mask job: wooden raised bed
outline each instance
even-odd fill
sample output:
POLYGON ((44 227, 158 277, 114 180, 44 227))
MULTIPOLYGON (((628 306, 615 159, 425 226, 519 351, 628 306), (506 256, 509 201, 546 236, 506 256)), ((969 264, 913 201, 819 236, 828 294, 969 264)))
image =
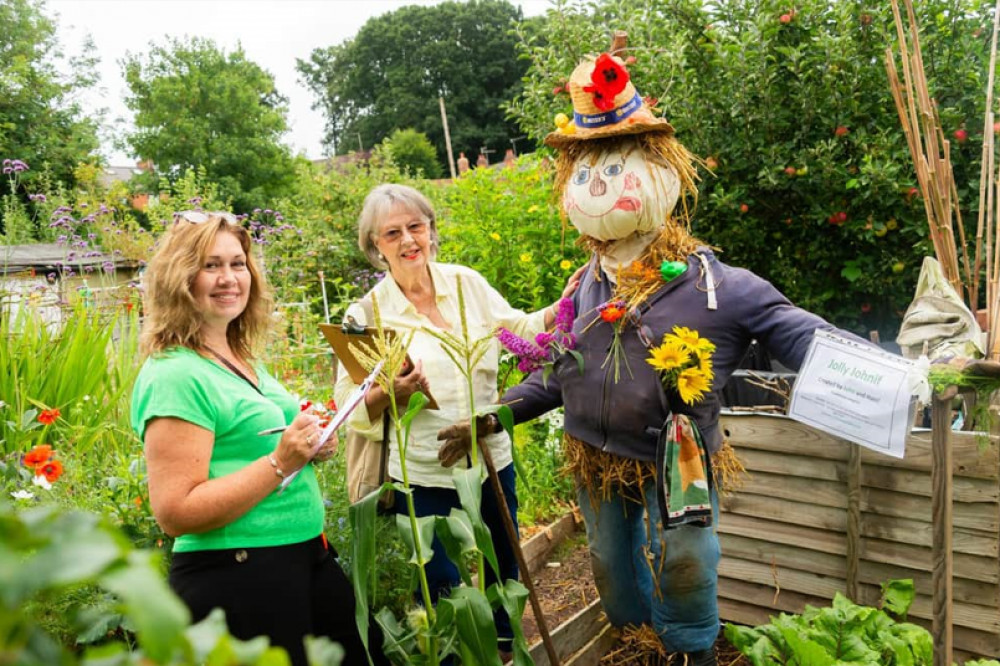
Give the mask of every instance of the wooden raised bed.
MULTIPOLYGON (((931 432, 911 433, 903 460, 872 452, 780 415, 724 413, 721 425, 747 471, 743 486, 722 500, 719 530, 722 552, 719 574, 719 609, 724 620, 753 625, 765 623, 778 612, 801 613, 806 605, 827 606, 838 591, 862 604, 879 605, 880 583, 893 578, 913 578, 918 594, 907 619, 930 629, 933 611, 931 432)), ((1000 450, 996 438, 955 431, 949 435, 953 465, 953 604, 951 612, 956 660, 1000 655, 1000 450)))
MULTIPOLYGON (((604 615, 599 599, 594 599, 591 603, 558 625, 549 627, 555 651, 563 666, 596 666, 601 658, 614 643, 617 636, 604 615)), ((545 565, 552 551, 564 541, 579 531, 580 527, 573 513, 568 513, 522 544, 525 559, 532 574, 537 574, 545 565)), ((538 641, 531 646, 530 651, 536 666, 549 666, 550 661, 542 643, 538 641)), ((589 568, 580 575, 591 575, 589 568)))

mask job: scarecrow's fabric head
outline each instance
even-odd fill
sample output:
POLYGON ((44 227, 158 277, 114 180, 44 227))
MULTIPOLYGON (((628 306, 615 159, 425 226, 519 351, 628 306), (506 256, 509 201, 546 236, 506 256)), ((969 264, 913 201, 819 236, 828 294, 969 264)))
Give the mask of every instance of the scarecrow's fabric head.
POLYGON ((673 136, 661 133, 652 133, 567 144, 557 157, 556 188, 561 193, 563 209, 570 221, 583 236, 602 242, 615 241, 637 234, 646 234, 662 229, 669 221, 687 227, 686 197, 696 195, 694 158, 673 136), (680 200, 686 204, 680 214, 675 209, 680 200))

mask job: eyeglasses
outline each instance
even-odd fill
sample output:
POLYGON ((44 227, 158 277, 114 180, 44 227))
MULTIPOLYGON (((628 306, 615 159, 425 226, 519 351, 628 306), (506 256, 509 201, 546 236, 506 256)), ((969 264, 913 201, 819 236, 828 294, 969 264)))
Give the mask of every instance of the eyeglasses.
POLYGON ((188 210, 174 213, 174 220, 175 224, 182 220, 192 224, 199 224, 209 221, 211 217, 221 218, 230 225, 240 225, 240 219, 235 215, 225 211, 210 211, 188 210))
MULTIPOLYGON (((422 236, 428 232, 429 226, 427 222, 421 219, 416 219, 409 222, 405 225, 405 230, 412 237, 422 236)), ((382 232, 378 237, 383 241, 389 243, 394 243, 400 241, 403 235, 403 228, 394 228, 382 232)))

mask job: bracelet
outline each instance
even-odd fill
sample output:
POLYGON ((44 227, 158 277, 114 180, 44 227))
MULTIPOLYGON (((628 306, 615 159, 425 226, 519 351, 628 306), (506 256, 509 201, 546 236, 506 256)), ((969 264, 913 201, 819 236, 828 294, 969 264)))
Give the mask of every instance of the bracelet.
POLYGON ((266 457, 268 461, 274 470, 275 474, 280 478, 285 480, 285 474, 278 464, 273 454, 268 454, 266 457))

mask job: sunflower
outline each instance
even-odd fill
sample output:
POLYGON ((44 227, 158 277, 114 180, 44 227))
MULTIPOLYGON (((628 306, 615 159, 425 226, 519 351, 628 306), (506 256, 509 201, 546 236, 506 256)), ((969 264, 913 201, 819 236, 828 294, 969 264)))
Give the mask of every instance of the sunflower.
POLYGON ((707 339, 699 336, 698 332, 686 327, 678 326, 674 326, 673 331, 674 335, 684 343, 691 351, 700 352, 699 357, 703 354, 710 354, 715 351, 715 345, 707 339))
POLYGON ((687 404, 691 405, 697 400, 709 389, 710 383, 710 378, 705 375, 699 368, 687 368, 680 373, 677 378, 677 389, 682 400, 687 404))
POLYGON ((660 346, 651 349, 651 356, 646 359, 651 366, 659 370, 668 371, 676 369, 685 365, 690 359, 690 353, 677 339, 666 339, 660 346))

